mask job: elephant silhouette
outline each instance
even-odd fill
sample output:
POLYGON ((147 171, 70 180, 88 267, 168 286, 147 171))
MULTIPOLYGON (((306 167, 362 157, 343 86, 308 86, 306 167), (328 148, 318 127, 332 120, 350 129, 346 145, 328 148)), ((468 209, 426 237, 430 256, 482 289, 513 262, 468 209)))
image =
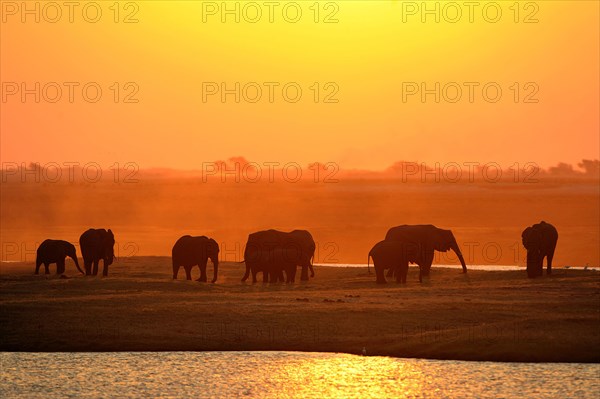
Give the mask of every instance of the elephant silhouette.
POLYGON ((246 265, 246 271, 241 281, 246 281, 252 272, 252 282, 256 283, 256 273, 263 272, 263 282, 269 282, 284 281, 282 271, 286 271, 287 282, 294 282, 297 265, 301 266, 301 281, 308 281, 308 270, 311 270, 311 277, 315 277, 312 262, 316 246, 311 234, 305 230, 294 230, 290 232, 286 232, 270 229, 249 234, 244 254, 244 261, 246 265))
POLYGON ((379 284, 385 284, 386 280, 384 276, 384 269, 395 270, 396 282, 401 283, 406 283, 406 279, 408 270, 409 256, 405 247, 402 242, 398 241, 384 240, 377 243, 370 251, 368 257, 368 267, 370 258, 372 258, 376 274, 376 282, 379 284))
POLYGON ((36 252, 36 265, 35 274, 39 274, 40 265, 44 263, 45 270, 45 274, 49 274, 49 266, 52 262, 57 264, 57 274, 62 275, 65 271, 65 260, 67 256, 73 260, 78 270, 83 274, 83 270, 79 266, 76 253, 76 249, 74 245, 66 241, 60 240, 47 239, 41 243, 36 252))
POLYGON ((543 260, 545 256, 547 260, 547 275, 550 275, 552 270, 552 262, 558 238, 558 232, 554 226, 542 220, 541 222, 526 228, 522 233, 522 242, 527 251, 527 274, 529 278, 534 278, 543 275, 543 260))
POLYGON ((98 271, 99 261, 103 259, 103 276, 108 276, 108 267, 113 263, 114 257, 114 247, 115 241, 113 233, 110 229, 108 231, 104 229, 90 229, 81 234, 80 239, 79 239, 86 275, 97 275, 98 271))
POLYGON ((187 280, 191 280, 191 271, 193 267, 197 265, 199 267, 201 274, 197 281, 207 282, 207 264, 209 257, 213 264, 214 273, 212 283, 216 282, 217 278, 219 261, 218 262, 219 248, 218 244, 214 239, 203 236, 194 236, 186 235, 179 238, 174 245, 172 249, 172 257, 173 279, 177 279, 179 268, 183 266, 186 273, 187 280))
MULTIPOLYGON (((434 257, 434 251, 438 251, 445 252, 451 249, 455 252, 462 266, 463 273, 467 273, 467 269, 463 255, 451 230, 442 229, 432 225, 400 225, 389 229, 384 240, 398 242, 404 252, 404 255, 408 261, 419 265, 420 271, 420 282, 425 277, 429 276, 434 257)), ((396 269, 391 268, 388 272, 388 277, 392 276, 396 269)))

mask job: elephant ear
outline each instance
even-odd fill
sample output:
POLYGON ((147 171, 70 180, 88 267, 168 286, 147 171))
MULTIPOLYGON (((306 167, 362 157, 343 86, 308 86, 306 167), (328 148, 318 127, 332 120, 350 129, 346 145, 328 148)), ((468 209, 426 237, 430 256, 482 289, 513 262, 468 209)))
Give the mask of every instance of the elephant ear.
POLYGON ((441 243, 442 251, 446 251, 450 250, 456 241, 454 236, 451 230, 442 230, 442 232, 443 238, 441 243))
POLYGON ((525 229, 522 234, 522 240, 523 244, 526 249, 533 249, 534 245, 539 244, 540 238, 540 233, 538 229, 534 226, 532 226, 525 229))
POLYGON ((209 239, 208 244, 209 253, 211 253, 214 251, 217 253, 219 253, 219 248, 218 244, 213 238, 209 239))
POLYGON ((439 229, 431 238, 431 245, 435 250, 444 252, 448 251, 451 247, 454 237, 451 231, 447 230, 439 229))
POLYGON ((114 245, 115 241, 114 235, 111 229, 109 229, 107 233, 107 237, 109 242, 110 242, 110 245, 114 245))

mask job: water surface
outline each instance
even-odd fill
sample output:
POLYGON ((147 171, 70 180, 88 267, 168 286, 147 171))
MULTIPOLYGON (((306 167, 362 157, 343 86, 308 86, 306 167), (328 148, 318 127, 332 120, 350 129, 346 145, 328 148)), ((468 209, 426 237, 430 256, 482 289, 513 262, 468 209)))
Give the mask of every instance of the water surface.
POLYGON ((61 398, 66 397, 89 398, 105 397, 136 398, 140 397, 259 398, 388 398, 394 397, 417 398, 596 398, 600 388, 600 364, 532 363, 503 363, 425 360, 327 353, 281 352, 122 352, 118 353, 1 353, 0 398, 61 398))

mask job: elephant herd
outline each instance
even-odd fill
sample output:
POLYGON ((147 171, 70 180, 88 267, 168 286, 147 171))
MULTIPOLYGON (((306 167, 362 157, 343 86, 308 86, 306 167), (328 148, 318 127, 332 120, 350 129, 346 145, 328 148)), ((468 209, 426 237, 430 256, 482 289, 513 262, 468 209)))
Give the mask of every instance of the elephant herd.
POLYGON ((455 252, 462 265, 463 274, 467 272, 465 261, 452 231, 438 228, 432 225, 401 225, 389 229, 384 240, 377 243, 370 251, 368 257, 373 259, 377 283, 381 284, 385 283, 384 270, 389 268, 388 277, 395 275, 397 282, 406 283, 409 262, 419 265, 419 281, 422 282, 422 278, 429 276, 430 270, 434 257, 434 251, 440 251, 445 252, 451 249, 455 252))
MULTIPOLYGON (((446 252, 451 249, 455 252, 461 264, 463 273, 467 272, 465 261, 452 231, 438 228, 432 225, 402 225, 389 229, 384 240, 377 243, 369 253, 368 260, 372 257, 376 274, 376 283, 381 284, 386 283, 384 272, 388 268, 387 277, 395 276, 398 283, 406 283, 409 262, 419 265, 419 281, 422 282, 422 278, 429 275, 434 256, 434 251, 446 252)), ((543 269, 543 259, 547 258, 547 274, 551 274, 552 260, 558 238, 557 230, 550 224, 543 221, 527 228, 522 233, 522 242, 527 251, 527 275, 531 278, 541 276, 543 269)))
MULTIPOLYGON (((378 284, 387 283, 384 274, 387 269, 387 277, 395 277, 397 283, 406 283, 409 262, 419 265, 419 282, 429 275, 435 251, 454 251, 462 266, 463 273, 467 272, 465 261, 452 231, 439 228, 433 225, 401 225, 389 229, 384 239, 376 244, 368 253, 368 270, 372 258, 378 284)), ((313 261, 316 246, 312 235, 307 230, 296 230, 286 232, 270 229, 249 234, 244 253, 245 273, 241 282, 246 281, 252 273, 252 282, 256 283, 258 273, 262 273, 263 282, 295 282, 297 267, 301 267, 300 281, 308 281, 309 275, 314 278, 313 261)), ((219 260, 219 245, 213 238, 185 235, 178 239, 172 249, 172 263, 173 279, 177 279, 179 268, 184 267, 187 279, 191 281, 191 270, 197 265, 200 269, 201 274, 197 281, 206 282, 208 258, 213 262, 213 283, 217 281, 219 260)), ((557 230, 550 224, 543 221, 525 229, 522 233, 522 242, 527 251, 527 275, 531 278, 543 275, 543 259, 547 258, 547 274, 551 274, 552 260, 558 238, 557 230)), ((99 260, 103 260, 103 275, 107 277, 109 265, 114 261, 114 235, 110 229, 88 229, 79 239, 86 275, 98 275, 99 260)), ((57 263, 57 275, 65 272, 65 260, 67 256, 73 259, 78 270, 83 273, 78 263, 75 247, 71 243, 61 240, 45 240, 37 249, 35 274, 39 273, 40 266, 44 263, 46 275, 49 273, 49 264, 57 263)))
MULTIPOLYGON (((316 246, 312 236, 307 230, 295 230, 291 232, 283 232, 271 229, 253 233, 249 235, 244 254, 244 261, 247 269, 241 281, 246 281, 251 273, 253 283, 257 282, 256 275, 261 271, 263 275, 263 282, 283 282, 294 283, 297 266, 301 266, 301 280, 308 280, 308 269, 314 278, 312 262, 316 246)), ((219 246, 214 239, 203 236, 194 237, 187 235, 178 239, 172 250, 173 279, 177 278, 179 268, 183 266, 188 280, 191 280, 191 269, 195 266, 199 266, 201 275, 198 281, 207 282, 206 268, 208 259, 212 261, 214 269, 213 284, 217 279, 219 246)))
MULTIPOLYGON (((108 267, 113 263, 114 257, 114 247, 115 239, 112 231, 103 229, 90 229, 81 234, 79 241, 85 268, 85 275, 97 275, 98 271, 99 261, 103 259, 103 275, 108 276, 108 267)), ((38 274, 41 264, 44 264, 46 274, 49 274, 49 266, 52 262, 57 264, 57 274, 63 274, 65 270, 65 260, 67 256, 73 259, 78 270, 84 274, 78 263, 75 246, 67 241, 47 239, 41 243, 37 250, 36 257, 36 265, 35 274, 38 274)))

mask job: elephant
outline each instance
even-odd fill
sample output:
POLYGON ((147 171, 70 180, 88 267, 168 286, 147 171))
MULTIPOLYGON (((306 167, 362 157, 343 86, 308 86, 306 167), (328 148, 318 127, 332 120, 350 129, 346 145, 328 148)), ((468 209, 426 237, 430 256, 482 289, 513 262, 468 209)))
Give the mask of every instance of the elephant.
POLYGON ((267 272, 270 276, 270 282, 284 281, 283 276, 283 272, 285 272, 285 283, 294 283, 298 265, 302 263, 301 251, 296 248, 292 247, 290 248, 275 248, 263 251, 260 253, 264 265, 267 272))
POLYGON ((57 264, 57 274, 63 275, 65 271, 65 259, 67 256, 73 259, 78 270, 83 274, 83 270, 79 266, 76 253, 76 249, 74 245, 64 240, 59 240, 47 239, 41 243, 37 250, 36 259, 36 265, 35 274, 39 274, 40 265, 44 263, 45 270, 45 274, 49 274, 49 266, 52 262, 57 264))
POLYGON ((81 234, 79 241, 86 273, 86 275, 97 275, 98 271, 99 261, 103 259, 103 276, 108 276, 108 267, 113 263, 114 257, 114 248, 115 241, 113 233, 110 229, 108 231, 104 229, 90 229, 81 234))
POLYGON ((526 228, 522 233, 522 242, 527 251, 527 274, 529 278, 534 278, 543 275, 543 258, 547 257, 547 275, 550 275, 552 270, 552 262, 558 238, 558 232, 554 226, 542 220, 541 222, 526 228))
POLYGON ((203 236, 196 236, 184 235, 177 240, 172 249, 172 257, 173 279, 177 279, 179 268, 183 266, 186 273, 187 280, 191 280, 191 271, 193 267, 197 265, 200 269, 201 275, 196 281, 207 282, 207 264, 209 257, 213 264, 214 273, 212 283, 216 283, 218 272, 218 265, 219 245, 214 239, 203 236))
POLYGON ((384 240, 377 243, 370 251, 368 255, 368 267, 370 258, 372 258, 376 274, 376 280, 377 284, 385 284, 386 280, 384 276, 384 269, 396 270, 396 282, 405 284, 408 270, 408 256, 401 243, 397 241, 384 240))
POLYGON ((316 246, 311 234, 305 230, 294 230, 289 233, 272 229, 253 233, 249 235, 244 254, 244 261, 246 265, 246 271, 241 282, 247 281, 251 271, 254 284, 256 280, 256 273, 263 272, 263 282, 268 282, 271 274, 271 283, 283 279, 283 269, 289 270, 287 281, 294 280, 295 274, 288 262, 293 262, 301 267, 301 282, 309 279, 308 272, 309 268, 314 278, 314 271, 311 260, 313 259, 316 246))
MULTIPOLYGON (((420 269, 420 282, 423 276, 428 277, 434 257, 434 251, 440 251, 445 252, 451 249, 455 252, 462 266, 463 273, 467 273, 467 268, 462 254, 452 231, 439 228, 433 225, 401 225, 389 229, 384 240, 393 241, 397 241, 401 243, 402 249, 404 251, 409 262, 418 264, 420 269)), ((395 269, 390 269, 388 273, 388 277, 393 275, 395 269)))

